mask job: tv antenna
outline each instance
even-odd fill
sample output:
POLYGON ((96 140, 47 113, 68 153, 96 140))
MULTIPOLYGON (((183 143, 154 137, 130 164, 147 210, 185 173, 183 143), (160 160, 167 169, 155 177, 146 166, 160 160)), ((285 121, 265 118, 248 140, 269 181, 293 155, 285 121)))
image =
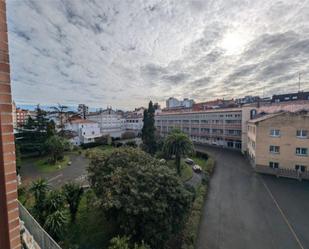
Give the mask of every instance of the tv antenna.
POLYGON ((300 92, 301 86, 301 73, 299 73, 299 77, 298 86, 298 92, 300 92))

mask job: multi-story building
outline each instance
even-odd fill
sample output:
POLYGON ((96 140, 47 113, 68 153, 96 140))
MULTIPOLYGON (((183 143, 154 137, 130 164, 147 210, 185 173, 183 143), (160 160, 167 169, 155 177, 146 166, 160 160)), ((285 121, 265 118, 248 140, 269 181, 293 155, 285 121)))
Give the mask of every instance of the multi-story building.
POLYGON ((194 100, 192 99, 184 98, 183 100, 179 100, 173 97, 170 97, 170 98, 166 100, 166 108, 169 109, 182 107, 183 108, 191 108, 193 106, 194 102, 194 100))
POLYGON ((227 109, 207 110, 203 111, 178 113, 174 112, 162 112, 155 116, 155 123, 157 131, 163 136, 167 135, 173 128, 178 128, 190 136, 193 142, 198 143, 215 145, 229 148, 240 149, 242 148, 242 108, 229 108, 227 109))
POLYGON ((17 127, 21 127, 25 125, 30 115, 30 114, 29 110, 26 110, 18 108, 16 110, 16 121, 17 127))
POLYGON ((201 111, 211 109, 228 108, 239 107, 233 99, 230 100, 218 99, 216 100, 215 100, 203 102, 193 104, 192 109, 194 111, 201 111))
POLYGON ((112 137, 121 137, 121 135, 125 132, 126 126, 126 122, 125 118, 124 118, 115 111, 110 108, 106 108, 108 109, 104 110, 94 113, 90 113, 87 115, 87 119, 98 123, 101 131, 102 135, 109 135, 112 137))
POLYGON ((299 177, 309 179, 309 111, 299 111, 297 112, 283 112, 265 115, 248 121, 248 155, 252 164, 258 172, 273 174, 280 176, 283 176, 299 178, 299 177))
POLYGON ((89 107, 84 104, 79 104, 78 107, 78 114, 82 116, 81 117, 85 119, 87 115, 89 112, 89 107))
POLYGON ((139 134, 141 131, 143 127, 143 114, 141 114, 134 112, 130 112, 125 115, 125 122, 126 120, 125 126, 126 130, 129 130, 135 132, 137 134, 139 134))
POLYGON ((72 137, 70 140, 72 144, 77 145, 85 144, 95 142, 95 139, 101 137, 102 135, 100 131, 100 129, 99 124, 93 121, 82 119, 75 119, 68 122, 65 125, 65 130, 67 131, 71 131, 72 133, 72 137))
POLYGON ((280 102, 284 102, 300 100, 309 100, 309 92, 305 92, 302 91, 295 93, 290 93, 277 95, 273 95, 271 101, 272 102, 276 103, 280 102))

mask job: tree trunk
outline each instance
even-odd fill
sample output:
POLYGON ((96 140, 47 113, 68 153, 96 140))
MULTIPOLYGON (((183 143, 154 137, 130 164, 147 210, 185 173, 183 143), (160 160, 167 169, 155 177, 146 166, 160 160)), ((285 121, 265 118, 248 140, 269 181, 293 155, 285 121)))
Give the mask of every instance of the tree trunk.
POLYGON ((176 154, 175 157, 176 163, 177 173, 180 177, 181 175, 181 158, 179 154, 176 154))

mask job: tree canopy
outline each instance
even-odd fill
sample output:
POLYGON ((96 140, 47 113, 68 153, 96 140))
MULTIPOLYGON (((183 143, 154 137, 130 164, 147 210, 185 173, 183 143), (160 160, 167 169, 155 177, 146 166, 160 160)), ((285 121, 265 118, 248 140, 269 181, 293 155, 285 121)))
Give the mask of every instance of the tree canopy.
POLYGON ((149 103, 148 109, 145 109, 144 112, 143 122, 142 135, 143 144, 146 152, 147 152, 153 155, 156 151, 156 147, 155 130, 155 118, 154 120, 155 113, 155 109, 151 100, 149 103))
POLYGON ((91 163, 88 169, 90 183, 100 201, 103 208, 110 216, 117 220, 120 232, 132 237, 136 243, 143 240, 153 248, 163 248, 166 241, 182 227, 185 218, 190 208, 192 198, 192 194, 186 190, 183 184, 173 171, 143 151, 136 149, 125 147, 99 153, 93 156, 91 163))
POLYGON ((163 149, 163 150, 167 155, 171 156, 175 156, 175 161, 177 172, 180 176, 181 172, 181 157, 186 155, 194 151, 193 143, 192 142, 188 136, 184 133, 177 129, 175 129, 167 136, 164 142, 163 149))

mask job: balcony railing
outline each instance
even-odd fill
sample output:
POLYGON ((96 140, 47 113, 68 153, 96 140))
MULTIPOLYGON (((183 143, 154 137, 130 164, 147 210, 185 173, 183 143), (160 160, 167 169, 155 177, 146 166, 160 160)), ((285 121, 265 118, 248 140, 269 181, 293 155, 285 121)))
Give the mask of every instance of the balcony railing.
POLYGON ((20 203, 19 204, 19 214, 22 225, 23 223, 24 228, 23 241, 29 249, 31 248, 38 249, 61 249, 61 248, 53 239, 40 225, 32 216, 24 206, 20 203))

